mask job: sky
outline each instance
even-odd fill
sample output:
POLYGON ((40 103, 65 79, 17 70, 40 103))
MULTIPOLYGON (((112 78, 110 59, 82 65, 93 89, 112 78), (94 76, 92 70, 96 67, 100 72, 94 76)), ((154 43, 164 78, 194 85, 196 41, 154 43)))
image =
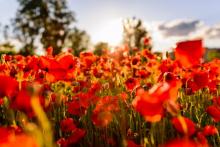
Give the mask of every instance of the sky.
MULTIPOLYGON (((136 17, 141 19, 152 37, 154 50, 167 50, 174 46, 176 41, 198 38, 203 38, 205 46, 212 47, 220 47, 220 1, 218 0, 68 0, 68 5, 70 9, 74 11, 77 22, 74 24, 78 27, 87 31, 91 38, 92 43, 96 43, 100 41, 105 41, 112 45, 116 45, 122 41, 122 21, 126 18, 136 17)), ((17 9, 18 5, 16 0, 0 0, 0 24, 6 24, 10 23, 10 19, 14 17, 17 9)))

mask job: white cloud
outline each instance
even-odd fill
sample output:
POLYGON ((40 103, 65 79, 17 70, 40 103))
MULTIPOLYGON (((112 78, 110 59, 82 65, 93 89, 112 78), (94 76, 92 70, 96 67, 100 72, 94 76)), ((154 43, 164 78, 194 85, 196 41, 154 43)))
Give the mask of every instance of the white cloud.
POLYGON ((198 20, 172 20, 174 21, 164 22, 154 22, 154 23, 152 31, 152 36, 153 40, 154 50, 157 50, 162 51, 171 49, 178 41, 200 38, 204 40, 204 45, 211 48, 214 47, 220 47, 220 24, 217 24, 213 26, 207 25, 203 22, 198 20))
POLYGON ((206 34, 207 37, 211 39, 218 39, 216 38, 220 39, 220 24, 218 24, 214 26, 207 29, 206 34))
POLYGON ((192 33, 196 33, 197 30, 203 28, 204 26, 204 25, 201 21, 197 20, 176 20, 172 21, 159 24, 158 29, 162 33, 164 37, 181 37, 190 36, 192 33))

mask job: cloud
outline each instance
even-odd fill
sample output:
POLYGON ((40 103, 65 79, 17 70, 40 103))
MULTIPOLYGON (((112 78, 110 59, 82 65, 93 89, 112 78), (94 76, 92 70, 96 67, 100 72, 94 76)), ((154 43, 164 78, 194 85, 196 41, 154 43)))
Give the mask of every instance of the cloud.
POLYGON ((206 38, 211 39, 220 39, 220 24, 218 24, 212 27, 209 27, 206 31, 205 33, 206 37, 206 38))
POLYGON ((175 46, 176 42, 187 40, 196 39, 200 38, 204 40, 204 44, 206 47, 215 48, 219 48, 220 46, 220 22, 219 24, 211 25, 206 24, 202 21, 198 20, 185 20, 181 19, 183 20, 174 20, 166 22, 161 22, 163 21, 152 23, 151 28, 153 43, 153 49, 156 50, 163 51, 167 50, 171 50, 171 48, 175 46))
POLYGON ((189 36, 193 33, 195 33, 200 29, 204 27, 203 22, 202 22, 198 20, 173 20, 173 21, 162 23, 158 25, 158 31, 160 31, 164 38, 165 37, 185 37, 189 36))

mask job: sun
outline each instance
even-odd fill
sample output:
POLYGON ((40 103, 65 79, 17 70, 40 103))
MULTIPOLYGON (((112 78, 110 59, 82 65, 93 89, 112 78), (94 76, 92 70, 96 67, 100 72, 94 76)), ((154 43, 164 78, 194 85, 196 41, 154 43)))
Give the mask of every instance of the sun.
POLYGON ((101 42, 106 42, 110 44, 108 45, 115 46, 117 45, 122 41, 123 29, 122 19, 116 19, 112 20, 106 21, 102 23, 96 28, 94 34, 93 32, 93 37, 92 39, 93 43, 97 43, 103 41, 101 42))

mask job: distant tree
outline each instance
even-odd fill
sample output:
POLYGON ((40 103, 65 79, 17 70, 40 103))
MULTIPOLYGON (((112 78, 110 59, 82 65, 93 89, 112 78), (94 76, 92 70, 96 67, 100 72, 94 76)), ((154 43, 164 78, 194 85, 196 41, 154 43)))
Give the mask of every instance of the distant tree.
POLYGON ((133 51, 138 49, 139 50, 145 48, 151 50, 150 38, 148 32, 144 26, 143 27, 143 22, 141 20, 134 17, 133 18, 129 18, 124 20, 123 23, 123 43, 128 45, 128 46, 130 49, 130 53, 134 52, 133 51))
POLYGON ((0 23, 0 32, 2 35, 2 40, 0 41, 7 42, 8 42, 9 38, 10 33, 9 35, 10 26, 8 25, 1 25, 0 23))
POLYGON ((54 50, 54 54, 58 54, 61 50, 64 44, 65 39, 70 29, 70 24, 75 21, 73 12, 68 9, 66 0, 18 0, 19 6, 20 6, 18 10, 15 19, 12 21, 15 27, 16 37, 24 44, 23 49, 23 53, 28 54, 32 54, 35 47, 36 49, 36 44, 42 43, 45 49, 50 46, 53 46, 54 50))
POLYGON ((8 42, 4 42, 6 43, 1 43, 0 46, 0 55, 5 54, 15 54, 14 47, 15 49, 15 46, 8 42))
POLYGON ((9 36, 9 25, 5 25, 3 29, 3 36, 6 42, 7 40, 8 42, 9 36))
POLYGON ((65 42, 65 46, 72 49, 75 56, 79 56, 80 52, 87 50, 89 46, 90 41, 90 37, 89 36, 86 32, 87 31, 81 30, 76 27, 72 29, 67 35, 65 42))
POLYGON ((3 35, 3 39, 1 43, 0 44, 0 54, 15 54, 15 46, 11 43, 9 39, 10 37, 9 31, 10 29, 9 25, 3 25, 2 28, 0 24, 1 32, 3 35))
POLYGON ((103 55, 104 54, 108 51, 109 47, 108 43, 104 42, 100 42, 96 44, 94 48, 94 52, 93 50, 94 54, 95 54, 99 56, 103 55))

